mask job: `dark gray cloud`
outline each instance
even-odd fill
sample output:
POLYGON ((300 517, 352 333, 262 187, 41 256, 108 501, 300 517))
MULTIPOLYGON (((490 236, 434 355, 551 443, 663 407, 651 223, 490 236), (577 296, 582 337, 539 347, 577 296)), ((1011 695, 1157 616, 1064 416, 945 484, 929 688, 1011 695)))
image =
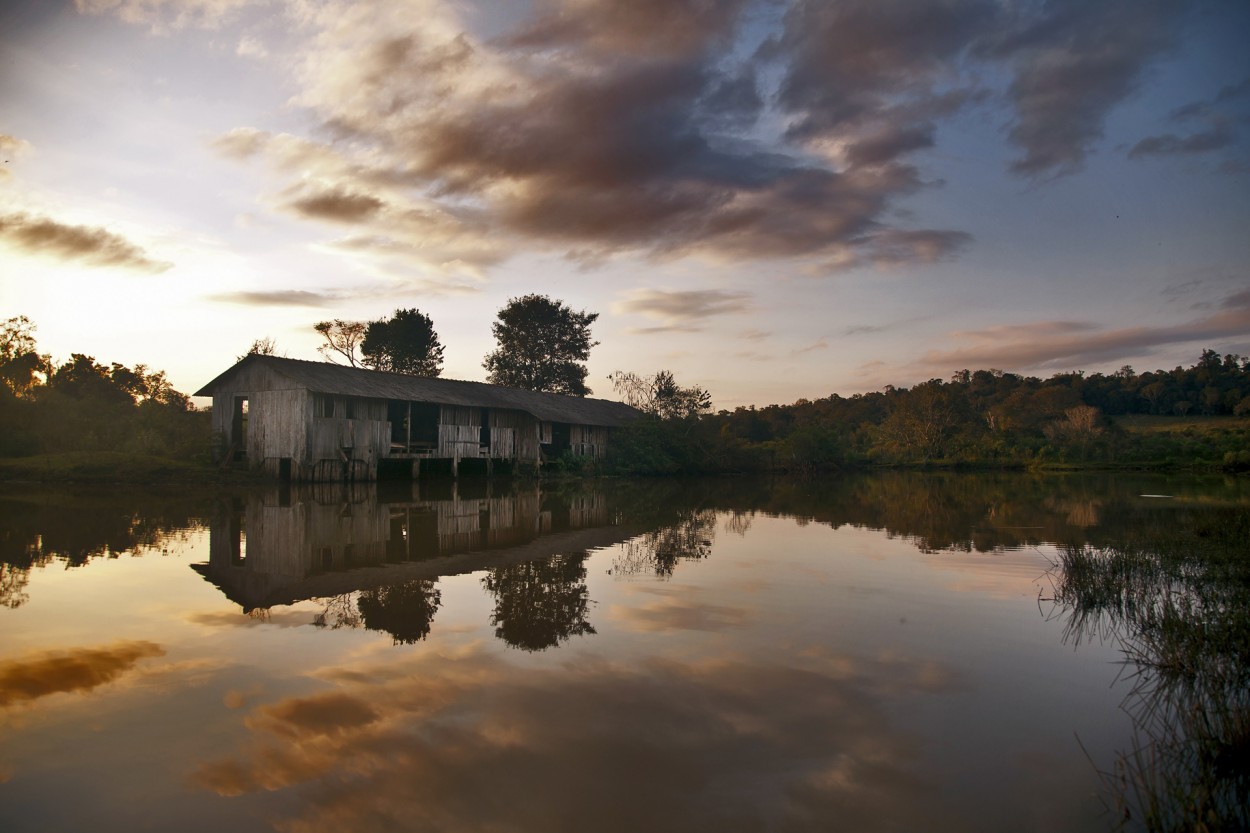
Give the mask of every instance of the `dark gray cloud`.
POLYGON ((578 44, 580 50, 603 55, 625 55, 684 56, 729 44, 743 9, 750 4, 750 0, 634 0, 625 4, 615 0, 580 0, 573 2, 558 0, 541 0, 536 5, 536 19, 500 40, 505 47, 557 51, 567 50, 570 44, 578 44))
POLYGON ((952 0, 921 4, 906 0, 850 0, 833 4, 822 0, 800 0, 788 8, 782 34, 767 45, 763 54, 782 63, 786 71, 779 92, 779 104, 799 117, 789 130, 792 136, 802 138, 833 137, 846 138, 866 130, 870 136, 885 133, 913 136, 913 142, 896 143, 899 151, 914 150, 925 125, 912 122, 929 117, 935 111, 948 111, 962 104, 962 92, 953 99, 937 93, 938 82, 957 81, 956 64, 976 37, 990 27, 1000 12, 994 0, 952 0))
POLYGON ((251 306, 292 306, 325 307, 338 303, 341 299, 340 294, 297 290, 275 290, 271 291, 241 291, 217 294, 209 296, 209 300, 251 306))
POLYGON ((1206 153, 1227 147, 1235 140, 1235 134, 1225 127, 1218 127, 1213 129, 1184 136, 1169 134, 1148 137, 1135 144, 1128 153, 1130 160, 1150 156, 1185 155, 1206 153))
POLYGON ((1080 0, 1051 0, 1038 15, 1026 4, 1004 28, 990 35, 978 47, 980 55, 1007 62, 1015 73, 1008 92, 1016 116, 1008 137, 1023 150, 1025 154, 1011 165, 1014 172, 1029 177, 1062 175, 1080 170, 1094 143, 1102 137, 1107 113, 1136 90, 1147 67, 1174 46, 1181 30, 1183 15, 1191 5, 1179 0, 1113 0, 1091 3, 1080 0))
MULTIPOLYGON (((1021 176, 1046 178, 1078 171, 1102 135, 1107 114, 1139 86, 1147 70, 1181 38, 1187 5, 1182 0, 1004 3, 997 0, 794 0, 785 4, 760 0, 540 0, 521 23, 490 39, 476 39, 450 9, 434 2, 419 22, 384 5, 364 15, 347 6, 306 18, 318 27, 298 71, 303 90, 293 101, 311 110, 335 142, 328 146, 242 128, 216 141, 220 153, 242 159, 260 156, 297 181, 277 203, 301 217, 362 226, 363 237, 389 238, 422 252, 426 238, 437 241, 430 262, 465 260, 484 267, 520 247, 556 248, 589 262, 622 251, 665 257, 699 254, 736 260, 796 257, 825 270, 932 262, 958 253, 971 239, 957 229, 905 229, 897 224, 899 200, 933 184, 922 174, 925 152, 941 145, 941 123, 967 107, 996 103, 1010 108, 1006 138, 1022 152, 1011 168, 1021 176), (394 225, 408 210, 439 219, 432 233, 418 222, 394 225)), ((1152 136, 1137 153, 1196 152, 1223 139, 1202 131, 1183 137, 1152 136)), ((1242 85, 1232 84, 1220 96, 1236 98, 1242 85)))
POLYGON ((1204 123, 1207 128, 1184 135, 1169 133, 1146 137, 1135 144, 1128 152, 1128 158, 1133 159, 1154 156, 1195 155, 1224 149, 1234 144, 1239 137, 1232 126, 1237 120, 1234 109, 1239 100, 1250 94, 1250 77, 1237 84, 1225 85, 1211 100, 1197 100, 1174 110, 1169 114, 1168 121, 1181 124, 1204 123))
POLYGON ((151 273, 162 272, 172 267, 171 263, 156 260, 148 256, 144 249, 116 233, 100 227, 66 224, 50 218, 18 212, 0 215, 0 242, 23 254, 34 255, 96 267, 113 267, 151 273))
POLYGON ((340 188, 331 188, 304 195, 293 199, 286 203, 284 207, 297 215, 309 218, 341 223, 358 223, 369 219, 382 210, 385 204, 381 199, 370 194, 351 191, 340 188))
POLYGON ((750 309, 751 297, 748 293, 719 290, 703 290, 673 291, 654 289, 640 289, 631 292, 627 298, 615 304, 613 308, 615 312, 640 314, 660 322, 656 327, 646 328, 643 332, 659 332, 677 330, 698 330, 707 319, 723 315, 744 312, 750 309))

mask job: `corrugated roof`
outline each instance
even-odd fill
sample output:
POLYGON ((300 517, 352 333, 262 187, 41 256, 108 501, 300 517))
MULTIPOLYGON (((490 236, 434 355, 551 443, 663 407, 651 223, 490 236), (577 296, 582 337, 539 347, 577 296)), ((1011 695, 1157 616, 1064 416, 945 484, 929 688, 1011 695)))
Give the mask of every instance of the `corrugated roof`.
POLYGON ((340 395, 516 410, 528 412, 540 420, 602 426, 620 426, 641 415, 640 411, 621 402, 523 390, 485 383, 397 374, 326 363, 252 354, 218 376, 194 394, 198 396, 211 396, 214 389, 246 364, 255 363, 271 369, 313 392, 340 395))

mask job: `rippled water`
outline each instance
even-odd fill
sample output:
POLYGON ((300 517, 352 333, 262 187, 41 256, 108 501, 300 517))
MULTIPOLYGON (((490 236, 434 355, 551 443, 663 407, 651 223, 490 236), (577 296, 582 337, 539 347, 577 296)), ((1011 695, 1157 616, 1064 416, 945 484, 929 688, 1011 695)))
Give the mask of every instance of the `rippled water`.
POLYGON ((0 558, 0 830, 212 830, 353 831, 396 830, 636 831, 649 830, 1106 830, 1115 823, 1099 773, 1135 742, 1120 642, 1096 628, 1074 627, 1071 607, 1053 601, 1059 548, 1113 544, 1151 527, 1250 509, 1245 481, 1189 478, 884 475, 823 481, 612 482, 558 487, 482 484, 268 490, 248 494, 0 493, 0 558))

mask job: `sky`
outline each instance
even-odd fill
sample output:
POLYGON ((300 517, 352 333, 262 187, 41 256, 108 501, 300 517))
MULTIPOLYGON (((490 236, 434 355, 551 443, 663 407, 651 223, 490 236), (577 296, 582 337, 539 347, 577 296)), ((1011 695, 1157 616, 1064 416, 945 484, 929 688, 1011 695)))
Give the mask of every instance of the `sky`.
POLYGON ((608 373, 668 371, 711 392, 716 409, 790 402, 948 378, 959 369, 995 368, 1032 375, 1192 366, 1204 348, 1250 355, 1250 6, 1242 0, 551 0, 476 3, 427 0, 12 0, 0 6, 0 318, 30 317, 42 352, 164 369, 177 389, 194 392, 266 336, 288 357, 318 360, 318 320, 377 320, 414 306, 430 316, 445 348, 444 377, 484 381, 494 315, 512 298, 538 292, 598 315, 587 380, 595 396, 614 397, 608 373))

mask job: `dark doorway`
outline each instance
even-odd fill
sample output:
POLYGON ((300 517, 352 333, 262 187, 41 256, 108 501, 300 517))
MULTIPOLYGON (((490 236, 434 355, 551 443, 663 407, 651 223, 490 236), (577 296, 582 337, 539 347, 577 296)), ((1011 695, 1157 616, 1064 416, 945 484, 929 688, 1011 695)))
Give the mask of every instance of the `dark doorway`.
POLYGON ((569 423, 554 422, 552 425, 552 440, 549 453, 553 457, 558 456, 571 448, 571 429, 569 423))
POLYGON ((247 433, 249 414, 249 401, 247 396, 235 396, 234 401, 231 432, 231 446, 233 450, 232 459, 236 461, 245 460, 247 456, 247 433))

